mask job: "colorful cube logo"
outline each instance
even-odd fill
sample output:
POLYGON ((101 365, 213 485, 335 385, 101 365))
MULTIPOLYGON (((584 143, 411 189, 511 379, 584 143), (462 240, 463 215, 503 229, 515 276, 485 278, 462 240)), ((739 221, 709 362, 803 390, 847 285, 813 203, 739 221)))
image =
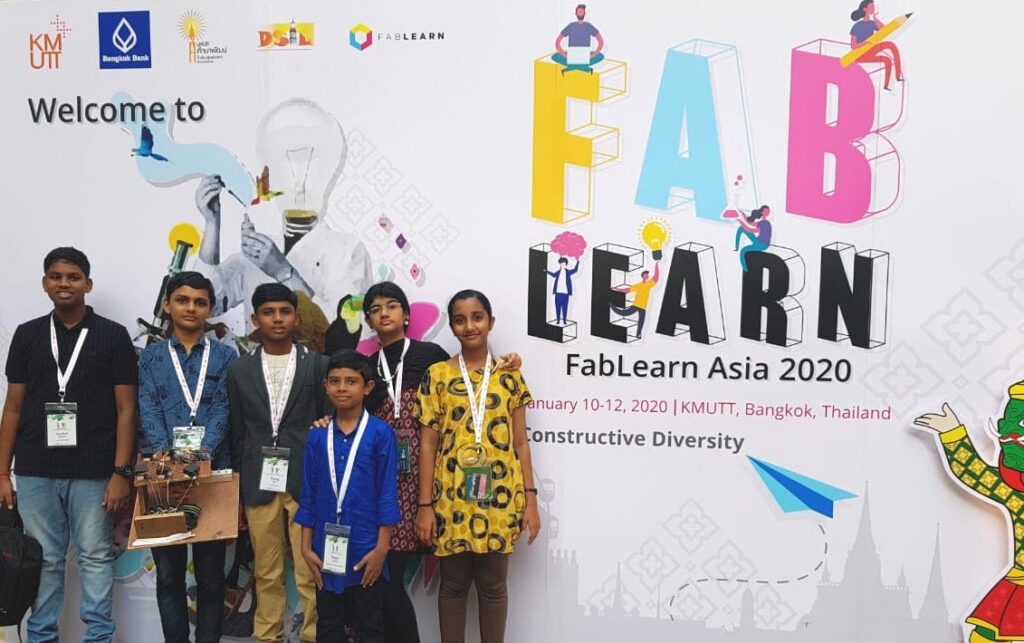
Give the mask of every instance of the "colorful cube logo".
POLYGON ((373 32, 370 27, 361 23, 350 29, 350 45, 357 50, 362 51, 366 49, 373 44, 373 32))

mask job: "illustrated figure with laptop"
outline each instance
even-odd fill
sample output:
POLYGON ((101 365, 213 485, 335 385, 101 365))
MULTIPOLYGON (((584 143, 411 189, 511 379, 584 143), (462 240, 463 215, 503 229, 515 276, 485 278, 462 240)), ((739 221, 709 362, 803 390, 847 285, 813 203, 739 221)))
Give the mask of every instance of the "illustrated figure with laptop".
POLYGON ((552 60, 565 66, 563 74, 567 71, 578 70, 593 73, 592 66, 600 62, 605 58, 602 52, 604 45, 604 40, 597 28, 585 20, 586 14, 586 4, 578 4, 575 10, 576 21, 568 24, 559 34, 554 45, 558 53, 552 55, 552 60), (591 38, 596 38, 597 45, 595 50, 591 48, 591 38), (569 45, 565 48, 562 42, 567 39, 569 45))

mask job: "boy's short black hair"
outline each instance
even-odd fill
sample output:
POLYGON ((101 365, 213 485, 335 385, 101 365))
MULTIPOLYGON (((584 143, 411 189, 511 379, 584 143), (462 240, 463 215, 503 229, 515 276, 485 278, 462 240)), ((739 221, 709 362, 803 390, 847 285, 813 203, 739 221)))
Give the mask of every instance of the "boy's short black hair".
POLYGON ((265 303, 272 302, 287 302, 297 309, 298 300, 295 292, 286 286, 276 282, 272 282, 259 285, 254 291, 251 299, 253 312, 257 312, 260 306, 265 303))
POLYGON ((356 371, 363 377, 365 383, 372 380, 373 376, 372 370, 366 357, 357 351, 350 349, 343 349, 335 352, 330 356, 326 373, 328 375, 332 370, 346 368, 356 371))
POLYGON ((82 271, 86 278, 90 278, 91 267, 90 263, 86 255, 81 251, 73 247, 57 247, 50 251, 44 258, 44 275, 55 262, 63 261, 78 266, 82 271))
POLYGON ((208 294, 211 307, 215 305, 215 295, 214 288, 211 281, 201 273, 194 271, 182 271, 169 278, 165 292, 165 299, 169 300, 174 291, 182 287, 188 286, 197 290, 206 290, 208 294))
POLYGON ((363 300, 363 310, 364 314, 369 315, 369 311, 375 299, 381 298, 397 300, 401 305, 405 313, 410 313, 410 305, 407 297, 403 290, 396 284, 390 281, 384 281, 372 285, 365 294, 363 300))

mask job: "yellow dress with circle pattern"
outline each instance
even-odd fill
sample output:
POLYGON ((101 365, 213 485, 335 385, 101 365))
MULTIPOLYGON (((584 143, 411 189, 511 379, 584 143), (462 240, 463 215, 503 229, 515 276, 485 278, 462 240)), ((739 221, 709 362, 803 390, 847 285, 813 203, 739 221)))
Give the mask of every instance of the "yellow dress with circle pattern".
MULTIPOLYGON (((459 368, 440 361, 430 367, 422 380, 414 413, 421 425, 440 434, 434 465, 434 479, 432 497, 438 528, 435 556, 445 556, 468 552, 479 553, 511 553, 520 534, 520 523, 525 507, 525 494, 521 463, 513 445, 512 419, 514 410, 527 404, 532 398, 520 371, 497 371, 493 364, 485 407, 485 416, 481 445, 491 468, 494 492, 492 501, 473 502, 465 500, 465 474, 455 459, 459 449, 476 443, 467 390, 459 368)), ((474 391, 478 396, 483 378, 483 368, 469 373, 474 391)), ((430 466, 421 459, 420 466, 430 466)))

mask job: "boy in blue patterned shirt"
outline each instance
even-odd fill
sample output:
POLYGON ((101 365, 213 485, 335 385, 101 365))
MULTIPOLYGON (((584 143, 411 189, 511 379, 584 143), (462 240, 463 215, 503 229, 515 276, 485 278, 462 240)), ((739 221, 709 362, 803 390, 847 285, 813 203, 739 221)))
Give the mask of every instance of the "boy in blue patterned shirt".
MULTIPOLYGON (((171 318, 173 334, 169 339, 147 347, 139 358, 139 406, 142 425, 149 446, 158 454, 189 445, 210 449, 214 469, 230 467, 227 433, 229 412, 227 392, 227 367, 237 356, 230 347, 205 337, 205 326, 215 300, 212 283, 200 273, 185 271, 171 277, 167 284, 164 310, 171 318)), ((192 555, 197 585, 196 643, 217 643, 221 635, 225 587, 225 540, 192 543, 192 555)), ((189 621, 185 580, 189 545, 181 544, 152 548, 152 554, 157 572, 157 602, 166 643, 189 643, 189 621)))

